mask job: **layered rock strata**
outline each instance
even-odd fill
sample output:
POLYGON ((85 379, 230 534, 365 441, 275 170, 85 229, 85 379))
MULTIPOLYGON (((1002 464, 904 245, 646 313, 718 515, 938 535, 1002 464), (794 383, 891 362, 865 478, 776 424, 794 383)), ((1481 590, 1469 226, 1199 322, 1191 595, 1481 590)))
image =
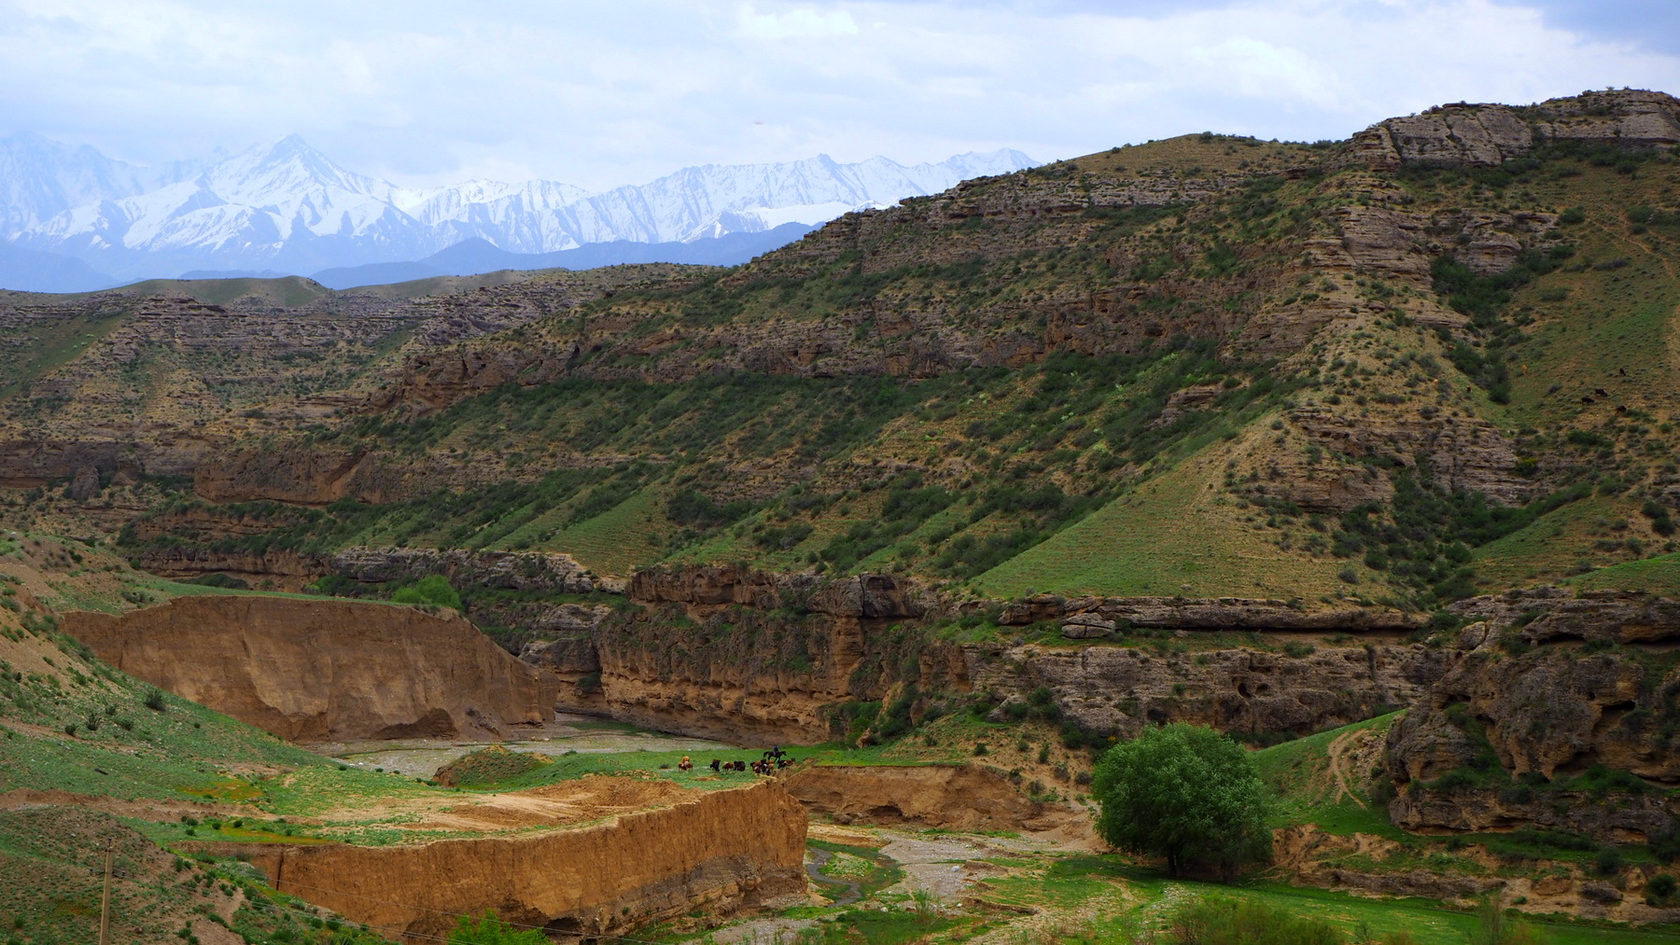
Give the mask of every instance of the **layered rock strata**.
POLYGON ((502 737, 512 724, 539 723, 552 716, 556 685, 552 677, 512 657, 459 616, 435 616, 405 607, 334 600, 316 601, 257 596, 182 597, 160 606, 118 616, 81 612, 65 615, 65 631, 89 646, 99 658, 128 673, 289 740, 312 741, 410 737, 502 737))
POLYGON ((522 657, 560 679, 560 707, 607 714, 645 726, 736 740, 817 742, 835 736, 837 706, 883 699, 910 686, 963 699, 975 693, 993 699, 1001 716, 1040 688, 1047 688, 1060 714, 1091 733, 1127 734, 1152 721, 1189 720, 1240 732, 1308 732, 1369 717, 1420 697, 1445 669, 1443 652, 1404 639, 1418 625, 1414 616, 1379 610, 1306 611, 1281 601, 1033 596, 1001 607, 996 619, 1007 628, 1054 622, 1075 645, 941 642, 928 638, 927 623, 942 614, 999 606, 981 603, 952 609, 909 581, 882 574, 827 579, 813 574, 778 574, 731 566, 697 566, 640 572, 627 583, 628 607, 554 609, 553 620, 570 626, 524 649, 522 657), (1220 631, 1272 634, 1251 644, 1215 644, 1220 631))
MULTIPOLYGON (((1042 830, 1065 826, 1073 812, 1029 799, 1014 788, 1003 775, 974 765, 862 766, 802 767, 781 779, 788 791, 809 809, 826 814, 839 823, 863 823, 888 826, 905 824, 964 831, 1001 830, 1042 830)), ((1074 816, 1087 820, 1082 812, 1074 816)))
POLYGON ((1385 755, 1385 769, 1400 788, 1390 810, 1397 824, 1413 829, 1483 830, 1527 826, 1566 830, 1606 841, 1644 840, 1675 829, 1680 803, 1666 795, 1680 782, 1680 695, 1680 602, 1616 591, 1573 597, 1553 587, 1473 599, 1454 606, 1471 623, 1460 632, 1464 654, 1390 732, 1385 755))

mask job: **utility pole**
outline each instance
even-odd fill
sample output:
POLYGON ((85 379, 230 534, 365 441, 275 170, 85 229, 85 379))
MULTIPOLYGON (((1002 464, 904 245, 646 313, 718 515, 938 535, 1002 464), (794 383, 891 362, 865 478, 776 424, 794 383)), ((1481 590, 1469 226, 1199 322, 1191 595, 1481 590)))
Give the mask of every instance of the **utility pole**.
POLYGON ((110 890, 114 853, 114 839, 108 839, 106 845, 104 867, 104 881, 101 908, 101 914, 98 945, 108 945, 108 927, 110 890))

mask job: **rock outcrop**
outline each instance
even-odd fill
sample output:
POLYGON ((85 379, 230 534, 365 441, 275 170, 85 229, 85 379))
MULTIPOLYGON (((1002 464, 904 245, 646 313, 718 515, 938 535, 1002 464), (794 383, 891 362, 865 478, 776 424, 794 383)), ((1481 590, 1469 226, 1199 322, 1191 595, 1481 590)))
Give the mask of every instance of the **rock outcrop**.
POLYGON ((1044 686, 1061 714, 1090 733, 1128 734, 1153 721, 1190 720, 1241 733, 1307 732, 1362 719, 1419 698, 1445 669, 1445 653, 1404 639, 1418 626, 1415 616, 1359 607, 1316 613, 1279 601, 1034 596, 1003 605, 981 601, 954 607, 904 578, 872 574, 837 578, 699 565, 639 572, 628 582, 626 607, 574 608, 569 626, 525 647, 521 656, 561 681, 560 707, 604 714, 655 728, 736 740, 819 741, 836 736, 837 710, 845 704, 883 700, 911 686, 960 698, 975 694, 993 699, 1002 714, 1044 686), (1062 637, 1086 642, 1085 646, 940 642, 927 636, 927 623, 938 616, 994 609, 1004 628, 1056 622, 1062 637), (1209 645, 1219 631, 1281 634, 1263 641, 1209 645))
POLYGON ((1233 630, 1364 633, 1410 633, 1421 625, 1416 617, 1396 611, 1354 607, 1310 611, 1285 601, 1232 598, 1136 597, 1066 597, 1050 594, 1039 594, 1008 603, 1001 611, 997 621, 1004 626, 1020 626, 1044 621, 1089 622, 1093 619, 1133 628, 1184 630, 1233 630))
POLYGON ((408 941, 438 941, 453 928, 455 917, 494 909, 503 920, 568 936, 601 937, 698 910, 724 916, 805 889, 804 859, 807 818, 799 803, 774 781, 739 789, 705 792, 669 807, 622 815, 592 826, 511 837, 442 840, 424 844, 375 847, 341 845, 251 846, 237 851, 266 873, 274 887, 371 926, 400 929, 408 941))
POLYGON ((1424 694, 1443 671, 1447 659, 1440 650, 1404 642, 1359 645, 1305 644, 1293 652, 1241 646, 1218 648, 1174 646, 1163 640, 1143 640, 1131 645, 1063 646, 972 644, 961 647, 960 688, 989 695, 999 705, 992 711, 999 721, 1009 716, 1012 703, 1024 703, 1040 686, 1048 691, 1061 716, 1091 733, 1131 736, 1146 725, 1175 721, 1195 722, 1236 734, 1303 734, 1357 721, 1409 704, 1424 694))
POLYGON ((1539 589, 1470 600, 1454 606, 1461 615, 1478 620, 1460 631, 1465 654, 1389 734, 1384 765, 1400 789, 1391 809, 1396 822, 1409 828, 1475 830, 1534 825, 1577 832, 1605 840, 1644 839, 1674 828, 1680 804, 1664 795, 1680 781, 1680 667, 1673 645, 1680 640, 1680 602, 1618 591, 1572 597, 1558 589, 1539 589))
POLYGON ((1680 101, 1665 93, 1635 90, 1587 92, 1526 107, 1458 103, 1436 107, 1417 115, 1388 119, 1355 136, 1349 146, 1350 157, 1376 167, 1393 167, 1410 163, 1456 166, 1492 166, 1527 154, 1540 143, 1564 141, 1641 148, 1668 146, 1680 143, 1680 101))
POLYGON ((181 597, 161 606, 117 616, 80 612, 65 615, 65 631, 88 645, 99 658, 128 673, 292 741, 312 741, 429 736, 502 737, 513 723, 539 723, 550 717, 556 696, 553 678, 510 656, 459 616, 434 616, 404 607, 337 600, 316 601, 257 596, 181 597))
POLYGON ((1032 800, 1017 791, 1002 774, 976 765, 860 766, 803 766, 781 779, 788 791, 809 809, 826 814, 841 824, 860 823, 891 826, 906 824, 971 832, 984 830, 1035 831, 1064 828, 1074 819, 1089 824, 1086 814, 1032 800))
POLYGON ((623 592, 622 582, 596 576, 567 554, 397 548, 359 548, 348 548, 332 556, 330 565, 333 572, 363 583, 407 582, 431 575, 443 575, 457 586, 476 585, 488 588, 549 591, 558 593, 623 592))

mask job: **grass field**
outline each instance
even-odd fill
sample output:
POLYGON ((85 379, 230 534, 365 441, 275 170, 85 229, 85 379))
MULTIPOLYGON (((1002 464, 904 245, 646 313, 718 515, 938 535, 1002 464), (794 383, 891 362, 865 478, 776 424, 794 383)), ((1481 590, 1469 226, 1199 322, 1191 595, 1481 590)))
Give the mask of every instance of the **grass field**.
POLYGON ((1623 563, 1602 568, 1570 579, 1566 582, 1583 591, 1619 590, 1649 593, 1667 597, 1680 597, 1680 552, 1643 560, 1623 563))
POLYGON ((1009 597, 1036 591, 1070 594, 1158 595, 1268 597, 1318 596, 1336 591, 1341 562, 1285 552, 1263 539, 1257 530, 1239 521, 1243 511, 1217 490, 1216 481, 1223 470, 1222 453, 1214 446, 1118 497, 1094 513, 975 579, 974 587, 983 594, 1009 597))
POLYGON ((1637 505, 1620 496, 1593 495, 1554 510, 1521 529, 1473 550, 1472 556, 1479 583, 1490 588, 1531 585, 1560 579, 1587 568, 1612 563, 1624 553, 1602 550, 1600 543, 1621 542, 1630 518, 1637 517, 1637 505))

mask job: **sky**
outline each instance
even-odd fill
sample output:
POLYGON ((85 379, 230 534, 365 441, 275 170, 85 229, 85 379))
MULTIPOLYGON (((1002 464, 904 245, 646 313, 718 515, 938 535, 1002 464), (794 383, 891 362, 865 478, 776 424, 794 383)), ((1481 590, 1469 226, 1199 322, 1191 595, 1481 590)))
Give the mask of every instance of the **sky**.
POLYGON ((1607 87, 1651 88, 1680 94, 1680 5, 1668 0, 1136 0, 1009 0, 799 3, 690 0, 373 2, 369 0, 0 0, 0 135, 29 131, 149 166, 240 149, 297 133, 345 167, 411 187, 475 178, 560 180, 594 190, 649 180, 687 165, 787 161, 822 153, 850 162, 880 154, 907 164, 1009 146, 1048 161, 1178 134, 1207 131, 1292 140, 1342 139, 1381 119, 1455 101, 1525 103, 1607 87))

